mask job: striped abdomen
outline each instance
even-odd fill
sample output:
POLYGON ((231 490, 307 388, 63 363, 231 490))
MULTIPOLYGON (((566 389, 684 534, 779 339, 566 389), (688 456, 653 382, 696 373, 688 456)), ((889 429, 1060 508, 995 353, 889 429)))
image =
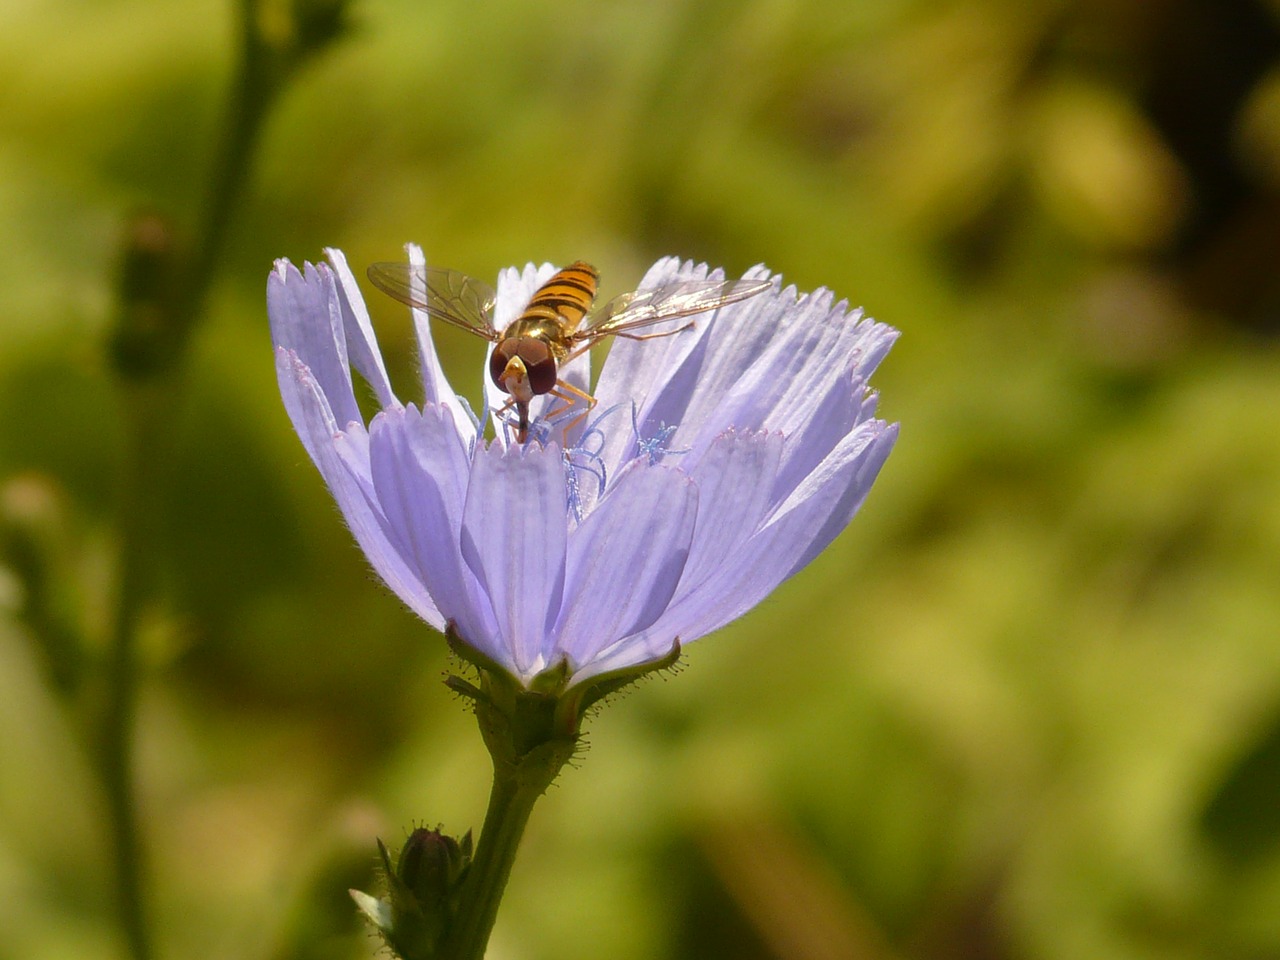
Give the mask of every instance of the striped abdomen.
POLYGON ((582 261, 577 261, 558 272, 537 291, 519 318, 504 332, 506 336, 517 335, 528 329, 554 327, 565 341, 575 332, 594 302, 598 284, 598 273, 594 267, 582 261))

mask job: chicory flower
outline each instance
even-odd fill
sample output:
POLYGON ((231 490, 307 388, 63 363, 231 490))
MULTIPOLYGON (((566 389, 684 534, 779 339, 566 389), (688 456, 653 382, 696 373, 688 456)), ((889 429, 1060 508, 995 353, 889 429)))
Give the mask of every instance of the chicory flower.
MULTIPOLYGON (((878 419, 868 378, 894 342, 898 331, 864 317, 824 289, 801 295, 759 266, 745 276, 772 282, 759 294, 696 317, 692 329, 656 339, 614 341, 595 387, 596 407, 570 430, 537 418, 547 410, 535 399, 529 441, 518 445, 504 422, 496 421, 492 439, 450 386, 437 357, 426 312, 413 311, 422 371, 420 400, 403 402, 390 384, 361 293, 341 251, 329 249, 329 264, 276 263, 266 290, 280 389, 294 426, 378 576, 423 620, 455 638, 526 688, 554 670, 565 687, 664 661, 680 648, 742 615, 824 549, 858 511, 897 437, 897 427, 878 419), (354 367, 381 409, 367 421, 357 401, 354 367)), ((530 266, 500 274, 493 322, 499 331, 514 319, 555 268, 530 266)), ((651 267, 639 287, 722 275, 669 257, 651 267)), ((589 382, 589 354, 562 367, 561 376, 584 389, 589 382)), ((496 410, 504 397, 491 389, 485 407, 496 410)), ((411 262, 421 263, 421 251, 410 245, 411 262)))

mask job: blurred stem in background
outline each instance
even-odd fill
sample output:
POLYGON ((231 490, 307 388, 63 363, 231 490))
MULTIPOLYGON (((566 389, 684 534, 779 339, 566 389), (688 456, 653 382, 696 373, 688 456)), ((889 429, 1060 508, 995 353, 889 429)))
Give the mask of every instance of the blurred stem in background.
POLYGON ((119 308, 109 347, 122 399, 125 443, 119 523, 118 593, 103 677, 104 699, 96 746, 107 804, 116 873, 119 919, 133 960, 148 960, 153 955, 144 896, 144 860, 135 801, 133 739, 138 687, 137 638, 157 565, 156 504, 164 501, 174 413, 179 409, 189 342, 199 321, 237 202, 247 180, 255 145, 273 103, 301 66, 342 34, 346 0, 241 0, 239 7, 239 59, 221 144, 210 170, 204 205, 192 244, 180 247, 166 219, 151 213, 137 215, 127 230, 119 288, 119 308))

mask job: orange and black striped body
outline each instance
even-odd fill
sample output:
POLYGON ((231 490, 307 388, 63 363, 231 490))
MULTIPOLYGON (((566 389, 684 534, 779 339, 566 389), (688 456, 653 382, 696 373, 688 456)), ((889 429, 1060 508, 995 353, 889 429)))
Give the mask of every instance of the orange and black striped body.
POLYGON ((596 296, 598 284, 598 271, 591 265, 582 261, 577 261, 558 272, 539 288, 520 316, 503 331, 503 339, 531 336, 546 341, 558 361, 563 359, 569 351, 572 337, 591 308, 596 296))
POLYGON ((573 336, 592 306, 597 290, 598 274, 594 267, 582 261, 577 261, 556 274, 538 289, 520 316, 504 329, 490 356, 490 375, 497 386, 512 397, 518 415, 517 440, 522 443, 526 440, 528 424, 528 405, 534 396, 553 392, 558 384, 558 365, 566 359, 573 344, 573 336))

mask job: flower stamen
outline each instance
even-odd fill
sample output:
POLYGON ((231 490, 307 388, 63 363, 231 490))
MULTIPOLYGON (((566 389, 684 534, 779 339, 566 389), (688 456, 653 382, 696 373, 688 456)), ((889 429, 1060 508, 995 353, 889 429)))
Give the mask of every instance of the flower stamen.
POLYGON ((692 448, 685 448, 677 450, 666 449, 671 437, 677 431, 678 425, 668 425, 663 421, 659 421, 659 427, 653 436, 646 438, 641 432, 637 419, 635 408, 633 403, 632 408, 632 423, 638 455, 645 456, 650 466, 656 465, 668 454, 684 454, 690 452, 692 448))

